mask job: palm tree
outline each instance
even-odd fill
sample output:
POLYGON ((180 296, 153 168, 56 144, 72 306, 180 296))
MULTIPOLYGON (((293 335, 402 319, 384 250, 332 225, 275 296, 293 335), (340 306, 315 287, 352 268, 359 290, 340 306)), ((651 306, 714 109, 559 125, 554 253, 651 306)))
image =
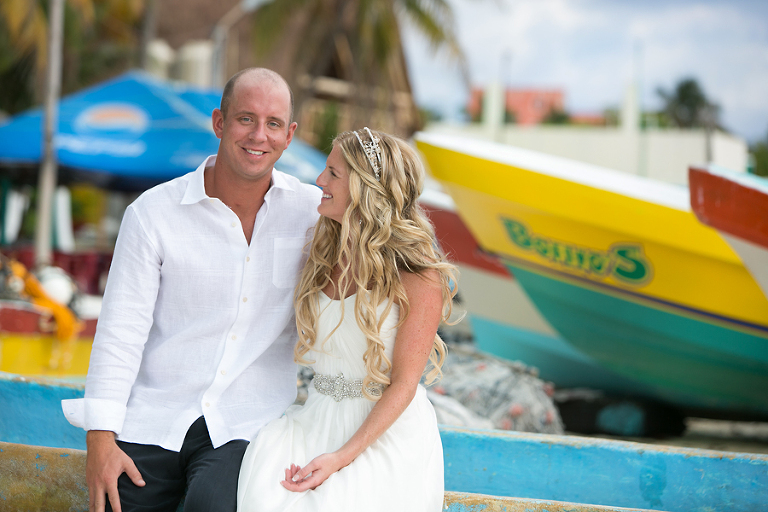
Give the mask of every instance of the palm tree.
POLYGON ((397 51, 400 40, 399 16, 411 23, 426 37, 434 49, 444 45, 463 65, 463 55, 455 36, 453 14, 450 6, 446 0, 269 0, 257 10, 254 23, 255 44, 257 53, 263 56, 273 50, 275 46, 285 46, 286 39, 295 39, 295 35, 301 35, 301 50, 296 52, 292 64, 318 75, 327 69, 333 57, 333 50, 346 42, 353 57, 363 73, 371 68, 383 65, 392 52, 397 51))
MULTIPOLYGON (((63 89, 66 93, 103 78, 114 69, 127 67, 130 63, 124 54, 133 54, 132 48, 136 35, 136 27, 144 6, 144 0, 66 0, 64 35, 64 58, 63 89)), ((48 57, 47 52, 47 0, 1 0, 0 5, 0 110, 5 110, 12 113, 37 103, 42 96, 42 89, 48 57)))
MULTIPOLYGON (((44 75, 48 59, 47 36, 48 25, 46 9, 46 3, 36 0, 4 0, 0 5, 0 26, 4 26, 2 41, 0 41, 0 74, 2 74, 8 88, 8 79, 15 80, 13 86, 19 88, 19 81, 30 80, 31 97, 39 96, 41 81, 44 75)), ((86 24, 92 23, 94 12, 92 0, 71 0, 72 7, 86 24)))
MULTIPOLYGON (((410 23, 428 39, 434 49, 445 48, 458 63, 466 78, 466 64, 455 34, 452 9, 446 0, 271 0, 255 11, 253 31, 256 57, 286 77, 296 92, 296 111, 301 112, 304 102, 316 93, 311 82, 318 77, 331 77, 354 85, 350 99, 355 108, 351 108, 345 124, 354 125, 364 116, 369 118, 372 108, 386 109, 387 104, 404 101, 398 91, 407 91, 411 104, 410 88, 401 41, 401 22, 410 23)), ((416 129, 420 121, 414 103, 411 109, 414 113, 409 131, 416 129)))
POLYGON ((664 103, 663 111, 674 125, 682 128, 709 127, 718 126, 719 107, 710 101, 697 81, 691 77, 679 81, 673 92, 668 92, 661 88, 657 88, 657 93, 662 99, 664 103))

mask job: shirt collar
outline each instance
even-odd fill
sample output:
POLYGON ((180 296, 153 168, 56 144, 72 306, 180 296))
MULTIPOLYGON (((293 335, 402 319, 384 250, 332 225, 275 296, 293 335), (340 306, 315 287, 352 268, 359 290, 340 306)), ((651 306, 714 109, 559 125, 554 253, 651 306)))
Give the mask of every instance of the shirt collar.
POLYGON ((216 160, 216 155, 211 155, 203 161, 197 169, 193 172, 190 175, 185 193, 181 201, 181 204, 193 204, 209 198, 205 192, 204 175, 205 169, 214 165, 216 160))
POLYGON ((272 177, 272 181, 270 189, 275 189, 294 190, 294 188, 289 182, 287 178, 286 174, 273 168, 272 177))
MULTIPOLYGON (((204 160, 196 170, 191 173, 184 196, 181 201, 181 204, 193 204, 209 198, 205 191, 204 174, 205 170, 213 166, 216 161, 217 155, 211 155, 204 160)), ((294 190, 287 179, 285 174, 273 168, 271 185, 267 194, 274 189, 294 190)))

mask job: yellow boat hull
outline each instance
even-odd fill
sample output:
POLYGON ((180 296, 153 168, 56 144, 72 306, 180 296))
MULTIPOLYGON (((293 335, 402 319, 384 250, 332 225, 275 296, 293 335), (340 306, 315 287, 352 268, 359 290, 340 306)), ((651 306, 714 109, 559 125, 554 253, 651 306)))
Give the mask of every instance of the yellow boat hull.
POLYGON ((21 301, 0 301, 0 371, 25 376, 39 376, 72 379, 84 379, 87 373, 96 320, 84 321, 84 328, 79 337, 73 340, 61 341, 55 335, 56 330, 52 318, 46 310, 21 301))
POLYGON ((93 338, 82 338, 69 343, 63 343, 51 335, 34 335, 1 333, 0 338, 0 371, 19 375, 32 376, 42 376, 56 378, 84 378, 87 373, 93 338))
POLYGON ((483 249, 498 256, 510 269, 547 320, 569 342, 611 370, 656 388, 661 399, 696 408, 742 411, 768 415, 768 329, 768 300, 741 260, 715 230, 700 223, 690 209, 687 189, 498 145, 423 133, 416 141, 432 173, 452 196, 461 216, 483 249))

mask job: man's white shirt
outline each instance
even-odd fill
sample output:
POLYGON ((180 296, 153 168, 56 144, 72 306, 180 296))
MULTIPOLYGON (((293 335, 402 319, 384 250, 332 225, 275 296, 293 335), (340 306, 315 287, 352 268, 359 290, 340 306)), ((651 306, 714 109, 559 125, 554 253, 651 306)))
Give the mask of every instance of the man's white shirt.
POLYGON ((121 441, 155 445, 179 452, 189 425, 204 414, 214 448, 234 439, 251 440, 265 423, 279 416, 296 398, 296 366, 293 362, 293 348, 297 338, 292 299, 317 214, 321 191, 277 170, 273 171, 271 186, 258 213, 250 245, 246 241, 239 217, 218 199, 205 195, 204 170, 216 161, 212 155, 195 171, 145 192, 125 212, 116 245, 93 346, 84 399, 62 401, 65 416, 73 425, 90 430, 113 430, 121 441))

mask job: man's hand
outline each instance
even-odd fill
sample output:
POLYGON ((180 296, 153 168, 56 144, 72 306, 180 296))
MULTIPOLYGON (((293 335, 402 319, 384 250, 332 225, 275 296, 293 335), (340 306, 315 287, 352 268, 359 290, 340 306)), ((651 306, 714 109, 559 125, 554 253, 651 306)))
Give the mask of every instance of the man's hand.
POLYGON ((320 485, 331 475, 347 465, 341 462, 340 456, 336 453, 326 453, 315 458, 303 468, 293 464, 285 470, 285 480, 280 483, 289 491, 300 492, 315 488, 320 485))
POLYGON ((118 478, 124 471, 136 486, 143 487, 145 483, 131 458, 116 445, 114 432, 91 430, 87 434, 86 482, 89 490, 89 512, 105 512, 105 494, 107 495, 113 511, 121 512, 117 483, 118 478))

